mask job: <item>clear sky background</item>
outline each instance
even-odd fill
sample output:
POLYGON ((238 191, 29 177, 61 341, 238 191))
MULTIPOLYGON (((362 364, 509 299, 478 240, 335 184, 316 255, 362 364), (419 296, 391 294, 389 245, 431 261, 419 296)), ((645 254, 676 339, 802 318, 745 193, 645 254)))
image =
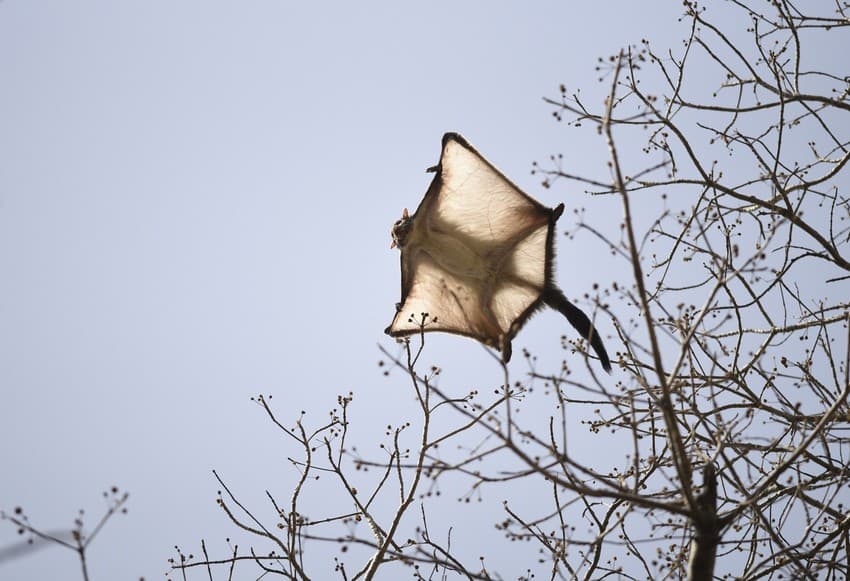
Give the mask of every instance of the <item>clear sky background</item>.
MULTIPOLYGON (((679 2, 439 2, 418 3, 147 0, 143 2, 4 0, 0 10, 0 509, 24 506, 36 526, 67 530, 81 506, 93 517, 101 512, 101 491, 114 484, 131 493, 128 515, 114 520, 90 549, 92 579, 161 579, 175 543, 195 551, 202 536, 220 553, 233 530, 215 505, 214 467, 247 497, 289 483, 288 449, 249 398, 259 393, 274 394, 282 416, 293 420, 303 408, 318 424, 342 393, 354 390, 360 441, 366 444, 412 395, 401 375, 381 376, 377 344, 394 345, 383 333, 399 298, 398 252, 389 250, 389 228, 404 207, 415 208, 432 177, 423 171, 438 160, 441 134, 457 130, 526 191, 548 205, 584 206, 597 222, 616 224, 620 215, 567 182, 546 190, 530 172, 532 162, 562 152, 568 168, 605 176, 604 142, 592 132, 581 134, 556 123, 541 97, 557 96, 558 84, 584 88, 588 102, 600 105, 607 86, 597 83, 596 60, 645 37, 664 47, 678 38, 679 2)), ((455 337, 433 337, 427 357, 444 367, 443 386, 465 394, 471 383, 498 384, 493 363, 475 342, 455 337)), ((560 237, 559 283, 570 298, 617 277, 605 271, 607 250, 589 237, 571 243, 560 237)), ((0 579, 78 579, 76 556, 66 550, 52 548, 0 565, 0 579)), ((514 353, 528 344, 554 361, 562 356, 558 337, 571 331, 557 313, 537 316, 515 342, 514 353)), ((0 548, 18 540, 13 527, 0 522, 0 548)), ((573 224, 569 210, 560 226, 573 224)))

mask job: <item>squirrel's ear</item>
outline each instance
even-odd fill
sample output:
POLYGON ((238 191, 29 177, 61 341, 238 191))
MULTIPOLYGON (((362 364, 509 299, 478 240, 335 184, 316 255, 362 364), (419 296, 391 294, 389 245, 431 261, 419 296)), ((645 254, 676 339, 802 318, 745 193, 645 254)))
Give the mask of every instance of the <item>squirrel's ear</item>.
POLYGON ((409 213, 407 208, 404 208, 402 218, 404 219, 408 219, 409 217, 409 213))

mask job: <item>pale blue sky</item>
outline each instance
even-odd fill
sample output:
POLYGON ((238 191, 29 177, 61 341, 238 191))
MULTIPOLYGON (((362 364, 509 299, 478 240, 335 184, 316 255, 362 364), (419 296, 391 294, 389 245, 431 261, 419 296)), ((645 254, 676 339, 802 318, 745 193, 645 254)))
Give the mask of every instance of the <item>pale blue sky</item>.
MULTIPOLYGON (((442 132, 459 131, 518 184, 547 205, 585 206, 589 213, 611 211, 566 182, 546 191, 530 173, 531 163, 561 151, 570 167, 604 176, 604 143, 590 131, 581 135, 554 122, 540 97, 556 95, 559 83, 587 89, 587 99, 599 103, 604 87, 596 83, 595 60, 648 36, 661 45, 672 42, 679 2, 568 2, 290 3, 278 1, 4 1, 0 5, 0 375, 0 507, 25 506, 34 523, 49 529, 68 527, 80 506, 99 514, 99 492, 114 483, 132 493, 129 514, 112 522, 90 552, 92 576, 95 580, 161 578, 175 542, 195 550, 201 536, 216 544, 233 532, 212 501, 218 487, 209 471, 215 467, 249 498, 272 486, 286 487, 288 452, 248 398, 260 392, 274 394, 289 419, 305 409, 320 421, 339 393, 355 390, 363 442, 412 397, 402 377, 381 377, 376 343, 393 344, 382 335, 399 297, 398 253, 389 249, 389 228, 405 206, 415 209, 431 178, 423 170, 437 161, 442 132)), ((427 359, 441 362, 446 386, 496 381, 492 364, 477 344, 457 337, 433 337, 427 359)), ((595 279, 606 283, 605 250, 588 238, 572 248, 561 237, 559 281, 569 297, 581 296, 595 279)), ((76 557, 66 550, 52 549, 0 566, 2 579, 78 579, 76 557)), ((571 331, 557 314, 538 316, 515 341, 515 354, 526 344, 560 357, 558 336, 571 331)), ((18 539, 12 527, 0 522, 0 548, 18 539)))

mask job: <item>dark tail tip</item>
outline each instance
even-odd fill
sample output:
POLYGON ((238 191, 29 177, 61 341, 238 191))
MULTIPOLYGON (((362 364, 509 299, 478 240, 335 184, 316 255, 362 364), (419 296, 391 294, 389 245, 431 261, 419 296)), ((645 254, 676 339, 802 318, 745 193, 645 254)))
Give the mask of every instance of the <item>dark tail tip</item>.
POLYGON ((585 313, 569 301, 558 288, 551 288, 545 292, 543 298, 546 304, 562 313, 583 338, 589 341, 592 348, 598 357, 603 368, 606 372, 611 373, 611 363, 601 337, 585 313))

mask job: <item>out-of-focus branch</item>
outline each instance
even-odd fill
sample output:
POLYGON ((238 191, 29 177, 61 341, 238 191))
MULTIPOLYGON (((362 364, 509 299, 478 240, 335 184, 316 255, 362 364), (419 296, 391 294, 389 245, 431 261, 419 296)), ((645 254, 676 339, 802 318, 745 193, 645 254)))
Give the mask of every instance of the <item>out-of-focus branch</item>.
POLYGON ((0 520, 7 520, 18 528, 19 535, 31 535, 23 544, 14 546, 4 549, 0 549, 0 563, 4 560, 19 557, 28 553, 30 547, 36 548, 35 539, 42 541, 41 547, 52 544, 64 547, 75 552, 80 562, 81 574, 84 581, 89 581, 87 554, 89 546, 115 514, 127 514, 126 504, 129 498, 129 493, 121 491, 114 486, 101 494, 108 505, 90 533, 86 534, 84 530, 84 511, 80 510, 74 521, 74 527, 70 531, 50 532, 45 531, 33 525, 22 508, 16 507, 10 515, 4 511, 0 511, 0 520))

